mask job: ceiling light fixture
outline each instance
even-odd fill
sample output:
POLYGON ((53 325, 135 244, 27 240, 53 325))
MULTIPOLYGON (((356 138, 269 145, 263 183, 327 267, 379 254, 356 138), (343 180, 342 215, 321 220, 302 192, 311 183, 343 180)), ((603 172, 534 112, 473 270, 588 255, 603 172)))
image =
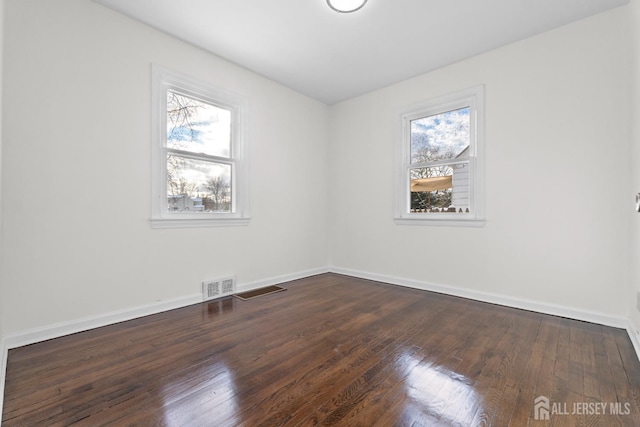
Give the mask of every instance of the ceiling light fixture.
POLYGON ((327 4, 328 4, 330 8, 337 12, 342 13, 349 13, 354 12, 362 8, 366 4, 368 0, 327 0, 327 4))

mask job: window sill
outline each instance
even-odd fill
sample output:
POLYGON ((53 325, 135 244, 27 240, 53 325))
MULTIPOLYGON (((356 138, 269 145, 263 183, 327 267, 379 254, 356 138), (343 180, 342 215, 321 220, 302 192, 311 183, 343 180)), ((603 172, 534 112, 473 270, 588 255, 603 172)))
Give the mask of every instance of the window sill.
POLYGON ((235 226, 247 226, 251 218, 245 217, 243 218, 192 218, 187 219, 183 218, 155 218, 151 219, 151 227, 155 229, 180 228, 220 227, 235 226))
MULTIPOLYGON (((436 226, 459 227, 468 227, 479 228, 484 226, 486 221, 485 219, 481 219, 469 217, 461 218, 455 218, 454 216, 438 217, 440 218, 423 215, 420 216, 400 217, 393 218, 396 225, 423 226, 436 226)), ((433 214, 436 215, 443 215, 441 214, 433 214)))

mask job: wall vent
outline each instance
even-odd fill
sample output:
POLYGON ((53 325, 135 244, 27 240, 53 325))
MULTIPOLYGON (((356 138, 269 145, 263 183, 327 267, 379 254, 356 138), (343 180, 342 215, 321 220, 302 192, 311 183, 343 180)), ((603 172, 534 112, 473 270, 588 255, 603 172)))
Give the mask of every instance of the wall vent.
POLYGON ((220 279, 204 281, 202 282, 203 290, 203 300, 209 300, 217 298, 234 294, 236 290, 236 282, 234 277, 229 277, 220 279))

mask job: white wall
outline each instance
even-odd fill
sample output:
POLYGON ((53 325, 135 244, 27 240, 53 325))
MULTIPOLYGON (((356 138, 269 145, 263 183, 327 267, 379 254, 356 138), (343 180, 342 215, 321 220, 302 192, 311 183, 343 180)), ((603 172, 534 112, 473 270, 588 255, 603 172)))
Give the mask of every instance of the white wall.
MULTIPOLYGON (((3 229, 2 202, 2 174, 3 176, 2 165, 3 161, 2 156, 2 136, 3 132, 2 128, 3 118, 2 120, 3 104, 2 92, 3 84, 3 66, 4 26, 4 12, 5 4, 4 0, 0 0, 0 242, 4 240, 3 229)), ((5 300, 3 294, 4 282, 0 274, 0 414, 2 413, 5 379, 7 356, 8 356, 4 338, 4 312, 3 308, 5 300)), ((0 272, 3 270, 3 265, 2 248, 0 244, 0 272)))
POLYGON ((615 316, 627 316, 626 304, 628 260, 624 253, 627 240, 629 204, 629 106, 628 83, 630 79, 628 9, 623 7, 470 59, 334 106, 330 115, 330 253, 335 267, 425 283, 438 284, 615 316), (480 229, 466 228, 397 226, 393 222, 393 154, 395 113, 399 108, 479 84, 485 84, 486 112, 486 226, 480 229))
MULTIPOLYGON (((2 147, 2 268, 0 274, 0 334, 5 335, 200 292, 200 280, 235 273, 244 284, 330 266, 445 285, 618 316, 630 316, 638 328, 640 319, 625 300, 640 288, 640 271, 635 262, 640 250, 629 238, 629 227, 640 237, 639 217, 629 217, 629 195, 640 189, 639 161, 629 162, 631 95, 629 7, 638 28, 638 2, 479 56, 328 108, 259 76, 86 0, 6 0, 4 76, 2 147), (150 229, 150 65, 153 61, 250 98, 251 225, 244 227, 173 230, 150 229), (395 226, 393 222, 393 150, 396 109, 481 83, 486 87, 486 226, 480 229, 395 226), (64 202, 84 198, 81 209, 64 202), (620 252, 631 246, 629 258, 620 252)), ((634 144, 632 159, 640 160, 640 148, 634 144)))
MULTIPOLYGON (((630 161, 631 167, 631 185, 629 199, 630 204, 635 203, 634 194, 640 193, 640 0, 631 0, 629 7, 631 9, 629 14, 632 27, 632 54, 633 66, 631 92, 632 96, 631 123, 632 128, 630 161)), ((630 208, 631 231, 630 235, 630 276, 628 297, 630 317, 636 334, 640 334, 640 313, 637 308, 637 295, 640 290, 640 246, 640 213, 633 212, 630 208)))
MULTIPOLYGON (((2 126, 3 122, 3 107, 2 97, 3 79, 3 64, 4 28, 4 0, 0 0, 0 242, 4 240, 3 231, 2 202, 3 197, 2 190, 2 178, 3 174, 2 167, 3 160, 2 159, 2 140, 3 130, 2 126)), ((4 318, 2 307, 4 299, 3 298, 3 291, 4 283, 0 274, 0 352, 4 351, 2 345, 4 318)), ((3 271, 3 265, 2 248, 0 244, 0 271, 3 271)), ((4 379, 3 372, 0 372, 0 379, 4 379)), ((0 360, 2 360, 3 355, 0 355, 0 360)), ((0 369, 4 368, 0 363, 0 369)), ((0 382, 0 389, 2 388, 2 384, 0 382)))
POLYGON ((236 273, 240 285, 324 267, 327 263, 326 210, 327 107, 264 78, 125 17, 88 0, 6 0, 5 106, 3 151, 2 214, 4 224, 2 281, 4 288, 2 307, 5 335, 57 323, 199 293, 202 280, 236 273), (159 64, 247 97, 250 105, 251 224, 245 227, 155 230, 150 228, 150 87, 151 63, 159 64))

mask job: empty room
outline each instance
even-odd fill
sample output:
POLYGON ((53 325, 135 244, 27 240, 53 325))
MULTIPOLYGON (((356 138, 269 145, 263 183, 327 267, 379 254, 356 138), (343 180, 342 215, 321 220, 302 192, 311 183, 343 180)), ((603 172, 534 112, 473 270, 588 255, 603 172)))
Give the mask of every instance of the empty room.
POLYGON ((640 0, 456 0, 0 0, 0 409, 2 426, 482 426, 638 426, 640 417, 640 0))

